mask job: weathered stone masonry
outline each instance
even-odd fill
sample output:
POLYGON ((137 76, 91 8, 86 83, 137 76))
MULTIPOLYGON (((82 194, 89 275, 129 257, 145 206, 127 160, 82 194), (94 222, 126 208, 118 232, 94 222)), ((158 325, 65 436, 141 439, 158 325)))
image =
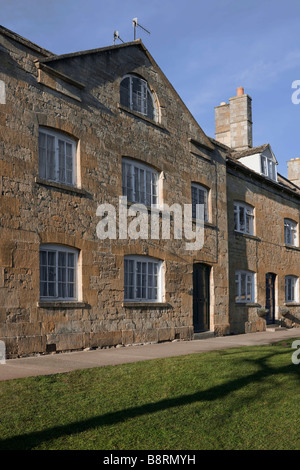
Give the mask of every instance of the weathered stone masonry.
MULTIPOLYGON (((279 273, 276 261, 267 261, 274 251, 258 227, 257 238, 242 238, 242 246, 232 228, 232 205, 235 198, 244 199, 256 207, 256 215, 271 200, 272 223, 286 213, 298 221, 299 192, 286 187, 284 192, 244 167, 232 152, 228 138, 218 142, 206 136, 140 40, 117 46, 58 56, 1 27, 0 32, 0 303, 0 339, 5 341, 8 357, 47 352, 194 338, 195 328, 193 310, 195 291, 193 287, 193 272, 197 264, 209 267, 209 283, 207 293, 208 322, 205 329, 212 334, 220 335, 246 331, 249 324, 257 324, 256 307, 264 303, 263 280, 266 271, 279 273), (172 230, 170 240, 98 239, 96 229, 99 219, 96 214, 98 205, 108 203, 117 207, 122 191, 122 158, 152 167, 160 176, 160 202, 167 204, 192 204, 191 184, 195 183, 207 188, 208 219, 205 223, 205 239, 203 248, 197 251, 185 250, 185 240, 174 239, 172 230), (39 264, 41 247, 59 246, 78 250, 78 298, 71 300, 42 299, 40 289, 41 272, 39 264), (39 133, 41 129, 57 132, 76 141, 76 186, 43 179, 40 174, 39 133), (148 257, 162 261, 163 293, 159 302, 126 301, 124 297, 124 257, 130 255, 148 257), (120 82, 128 74, 141 77, 147 84, 154 98, 158 117, 156 121, 120 104, 120 82), (259 286, 255 305, 236 305, 234 298, 234 272, 242 266, 257 271, 259 286)), ((281 263, 279 304, 284 303, 283 277, 286 272, 299 275, 298 251, 284 248, 280 237, 277 248, 281 263), (294 262, 293 273, 283 267, 294 262)), ((252 147, 250 99, 241 94, 241 106, 235 107, 238 115, 246 110, 246 116, 237 133, 236 150, 252 147)))

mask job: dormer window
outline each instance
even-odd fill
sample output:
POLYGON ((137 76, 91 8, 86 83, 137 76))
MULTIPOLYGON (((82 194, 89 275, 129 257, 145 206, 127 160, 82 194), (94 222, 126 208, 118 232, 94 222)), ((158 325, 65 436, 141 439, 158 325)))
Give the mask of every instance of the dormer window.
POLYGON ((277 177, 276 166, 275 162, 271 159, 263 155, 261 155, 261 173, 271 179, 275 181, 277 181, 277 177))
POLYGON ((122 80, 120 86, 120 104, 125 107, 131 110, 139 113, 153 120, 157 121, 156 115, 156 111, 153 96, 146 81, 138 76, 130 75, 126 75, 122 80))

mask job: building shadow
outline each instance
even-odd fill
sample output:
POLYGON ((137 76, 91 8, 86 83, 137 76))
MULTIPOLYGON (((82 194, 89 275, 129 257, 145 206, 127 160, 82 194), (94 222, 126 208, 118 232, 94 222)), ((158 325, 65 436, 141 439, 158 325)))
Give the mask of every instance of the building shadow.
MULTIPOLYGON (((0 450, 30 450, 38 447, 45 442, 85 432, 90 430, 123 423, 130 419, 137 418, 141 416, 169 410, 176 407, 189 405, 199 402, 211 402, 222 399, 231 394, 246 387, 251 384, 263 385, 266 380, 271 376, 278 376, 283 374, 292 375, 300 381, 300 368, 293 364, 280 367, 272 367, 267 363, 273 356, 281 354, 286 354, 286 352, 266 354, 263 358, 252 360, 242 360, 250 365, 260 367, 257 371, 226 383, 209 388, 205 390, 186 395, 173 398, 169 398, 155 402, 118 411, 109 413, 84 420, 43 430, 4 439, 0 441, 0 450)), ((237 410, 241 408, 241 401, 235 404, 237 410)), ((258 391, 252 400, 257 399, 257 395, 258 391)), ((249 399, 244 405, 249 405, 249 399)), ((263 392, 266 393, 265 387, 263 392)))

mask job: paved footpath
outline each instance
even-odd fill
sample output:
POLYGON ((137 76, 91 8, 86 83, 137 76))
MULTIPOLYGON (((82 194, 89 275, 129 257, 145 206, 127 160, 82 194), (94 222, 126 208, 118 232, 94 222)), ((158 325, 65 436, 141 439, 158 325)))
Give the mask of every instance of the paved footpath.
POLYGON ((5 364, 0 364, 0 381, 10 380, 19 378, 68 372, 74 370, 136 362, 152 359, 170 357, 238 347, 245 346, 251 346, 269 344, 286 339, 293 338, 300 338, 300 328, 293 328, 291 329, 253 333, 220 337, 215 337, 190 341, 178 341, 155 344, 149 344, 107 349, 102 349, 65 353, 53 354, 14 359, 8 359, 5 364))

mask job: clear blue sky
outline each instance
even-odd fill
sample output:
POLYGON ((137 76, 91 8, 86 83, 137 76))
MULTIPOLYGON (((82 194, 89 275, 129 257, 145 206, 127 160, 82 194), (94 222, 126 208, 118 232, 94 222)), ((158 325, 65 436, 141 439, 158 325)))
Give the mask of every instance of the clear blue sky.
POLYGON ((132 19, 136 17, 151 32, 150 36, 139 29, 138 35, 208 136, 214 137, 214 107, 236 95, 236 88, 242 86, 253 99, 253 137, 255 146, 269 142, 279 163, 279 172, 286 177, 286 160, 300 156, 300 105, 294 105, 291 100, 293 91, 291 85, 294 80, 300 80, 300 0, 290 0, 118 0, 0 0, 0 24, 45 48, 57 54, 65 53, 112 45, 114 29, 118 31, 124 42, 133 40, 132 19))

